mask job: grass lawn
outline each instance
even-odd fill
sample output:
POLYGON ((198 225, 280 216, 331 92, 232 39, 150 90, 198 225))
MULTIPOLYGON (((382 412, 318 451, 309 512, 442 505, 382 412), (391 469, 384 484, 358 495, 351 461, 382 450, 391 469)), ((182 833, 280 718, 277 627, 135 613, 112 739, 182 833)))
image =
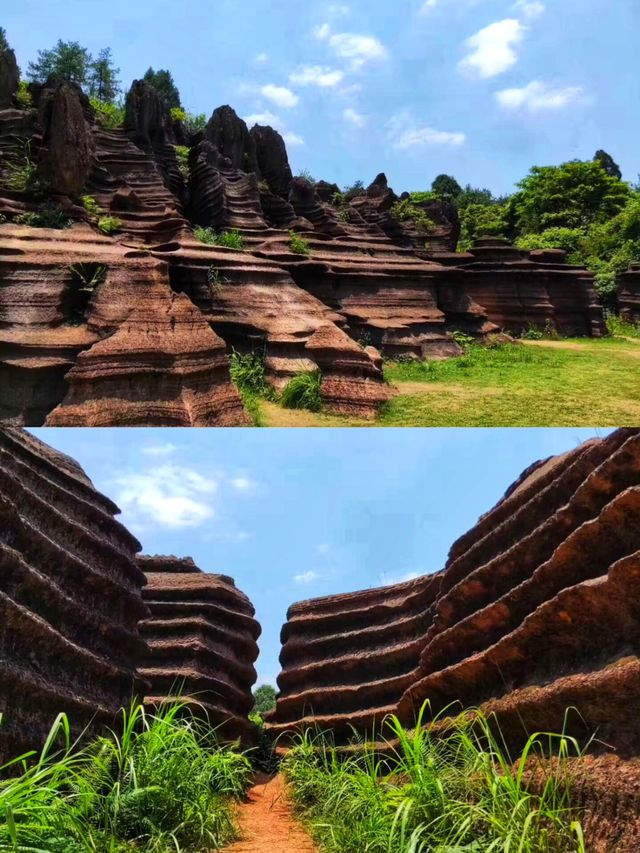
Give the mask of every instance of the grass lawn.
POLYGON ((387 363, 384 376, 399 391, 374 422, 306 411, 285 410, 276 403, 259 400, 260 418, 265 426, 325 427, 330 426, 457 427, 538 426, 637 426, 640 422, 640 340, 610 337, 602 339, 566 339, 558 341, 527 341, 490 348, 474 346, 462 357, 445 361, 387 363))

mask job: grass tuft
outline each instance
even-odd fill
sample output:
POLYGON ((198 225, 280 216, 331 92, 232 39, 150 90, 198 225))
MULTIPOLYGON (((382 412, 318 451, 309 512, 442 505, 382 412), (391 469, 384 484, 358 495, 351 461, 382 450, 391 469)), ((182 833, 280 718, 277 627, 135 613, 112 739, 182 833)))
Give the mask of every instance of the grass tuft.
POLYGON ((449 723, 444 737, 435 733, 433 724, 424 724, 427 706, 423 707, 414 732, 407 732, 394 715, 386 720, 388 737, 385 757, 376 752, 372 743, 361 742, 359 751, 345 758, 323 734, 303 733, 281 764, 291 788, 295 807, 325 853, 483 853, 585 853, 578 813, 571 808, 566 759, 581 754, 578 743, 565 735, 533 734, 515 762, 494 732, 497 725, 475 711, 449 723), (529 787, 527 775, 531 770, 544 773, 544 784, 529 787), (553 773, 540 759, 553 754, 553 773))
POLYGON ((293 253, 305 256, 310 256, 310 244, 303 238, 291 230, 289 233, 290 236, 289 247, 293 253))
POLYGON ((122 222, 119 218, 108 215, 106 216, 102 216, 98 221, 98 228, 104 235, 111 235, 119 231, 122 226, 122 222))
POLYGON ((319 412, 322 408, 322 397, 321 392, 322 376, 320 370, 296 374, 289 382, 282 392, 280 401, 282 406, 287 409, 306 409, 312 412, 319 412))

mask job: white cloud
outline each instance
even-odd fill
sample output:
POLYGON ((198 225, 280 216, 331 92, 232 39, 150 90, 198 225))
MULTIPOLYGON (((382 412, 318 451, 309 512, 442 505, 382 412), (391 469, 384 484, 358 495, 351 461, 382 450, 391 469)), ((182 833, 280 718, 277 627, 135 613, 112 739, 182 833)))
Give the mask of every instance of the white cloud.
POLYGON ((195 470, 168 463, 150 470, 121 475, 113 481, 121 489, 116 499, 120 506, 138 525, 149 523, 174 528, 197 527, 216 514, 211 503, 211 496, 217 491, 218 485, 215 480, 204 477, 195 470))
POLYGON ((300 147, 305 145, 304 138, 292 131, 287 131, 283 133, 283 138, 286 144, 290 147, 300 147))
POLYGON ((261 65, 266 64, 269 60, 269 55, 265 52, 259 54, 254 58, 253 63, 255 65, 261 65))
POLYGON ((395 115, 388 123, 388 138, 392 146, 397 150, 405 151, 413 149, 417 149, 435 145, 444 145, 457 147, 466 143, 466 135, 461 132, 442 131, 428 126, 418 126, 409 112, 403 111, 395 115))
POLYGON ((343 120, 354 127, 361 128, 366 124, 366 117, 352 108, 346 108, 343 112, 343 120))
POLYGON ((175 445, 170 442, 159 445, 153 445, 142 448, 142 453, 151 456, 165 456, 174 453, 177 449, 176 445, 175 445))
POLYGON ((360 70, 367 62, 383 60, 387 57, 387 50, 380 40, 372 36, 349 33, 340 33, 331 35, 327 32, 329 46, 339 58, 349 61, 352 70, 360 70))
POLYGON ((324 88, 336 87, 344 78, 344 71, 337 69, 332 69, 326 66, 303 66, 291 74, 289 79, 292 84, 302 86, 309 85, 313 85, 324 88))
POLYGON ((545 4, 537 0, 517 0, 512 7, 514 11, 519 12, 527 19, 532 20, 542 15, 546 10, 545 4))
POLYGON ((256 487, 257 483, 249 478, 245 476, 238 476, 231 479, 230 482, 233 487, 236 491, 243 492, 251 491, 256 487))
POLYGON ((323 23, 315 28, 314 33, 315 37, 319 40, 324 40, 329 38, 331 32, 331 28, 329 23, 323 23))
POLYGON ((244 117, 245 123, 250 127, 256 124, 264 125, 268 125, 276 129, 283 127, 283 123, 281 119, 273 113, 267 110, 261 113, 255 113, 244 117))
POLYGON ((509 18, 494 23, 482 29, 466 40, 465 44, 469 50, 468 55, 461 60, 459 64, 460 69, 477 73, 481 78, 489 78, 502 73, 515 64, 518 58, 515 48, 522 42, 525 30, 524 26, 518 19, 509 18))
POLYGON ((269 100, 283 108, 294 108, 299 102, 299 97, 288 88, 271 84, 267 84, 260 89, 262 95, 269 100))
POLYGON ((539 81, 533 81, 524 87, 506 89, 495 93, 496 100, 504 109, 515 111, 521 110, 531 112, 537 112, 560 109, 574 103, 584 99, 585 93, 581 87, 575 86, 559 87, 539 81))
POLYGON ((300 574, 294 576, 294 581, 298 584, 309 584, 316 580, 318 580, 320 577, 316 572, 312 571, 307 571, 306 573, 300 574))
POLYGON ((411 571, 402 575, 389 577, 383 576, 384 585, 389 585, 387 586, 408 582, 417 579, 421 575, 416 571, 411 571))

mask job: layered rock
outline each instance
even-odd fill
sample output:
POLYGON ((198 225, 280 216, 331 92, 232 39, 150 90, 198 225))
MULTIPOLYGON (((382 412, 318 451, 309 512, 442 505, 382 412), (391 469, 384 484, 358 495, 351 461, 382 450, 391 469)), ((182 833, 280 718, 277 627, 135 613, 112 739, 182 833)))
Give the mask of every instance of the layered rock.
POLYGON ((14 51, 7 46, 5 49, 0 48, 0 110, 13 106, 13 99, 18 90, 20 78, 20 71, 16 59, 14 51))
POLYGON ((189 559, 160 556, 145 556, 137 559, 148 580, 143 595, 151 615, 139 626, 150 651, 141 665, 141 674, 151 685, 147 701, 154 706, 179 695, 204 714, 225 739, 240 739, 247 745, 253 737, 253 727, 247 718, 253 706, 252 687, 256 679, 254 663, 258 655, 257 641, 261 628, 254 618, 254 609, 246 596, 237 589, 232 579, 223 575, 204 573, 189 559))
POLYGON ((618 277, 618 304, 620 315, 626 320, 635 324, 640 323, 640 264, 632 264, 627 271, 618 277))
POLYGON ((63 82, 51 88, 46 88, 40 99, 39 108, 39 121, 43 134, 42 147, 40 153, 40 169, 45 181, 51 188, 54 194, 75 198, 80 195, 86 184, 93 166, 95 146, 93 135, 86 118, 86 113, 90 108, 85 95, 76 84, 63 82))
POLYGON ((293 178, 284 141, 281 135, 274 128, 255 125, 250 132, 250 136, 253 140, 255 145, 257 165, 261 176, 268 185, 272 193, 285 199, 288 198, 293 178))
POLYGON ((410 726, 423 702, 429 700, 433 714, 453 712, 453 708, 479 706, 496 714, 506 741, 517 748, 530 731, 561 731, 567 707, 575 706, 583 717, 570 717, 567 730, 582 737, 594 732, 623 755, 638 755, 640 741, 634 721, 638 713, 640 610, 636 604, 640 569, 640 431, 622 429, 603 440, 588 442, 571 452, 531 467, 494 509, 452 547, 448 563, 440 574, 403 585, 295 605, 283 630, 281 693, 273 722, 276 732, 303 723, 313 713, 343 734, 349 725, 371 725, 371 702, 367 685, 370 680, 405 679, 396 699, 383 704, 410 726), (420 627, 410 659, 395 657, 393 641, 366 649, 360 667, 357 654, 342 656, 337 645, 343 637, 360 638, 361 625, 376 632, 379 618, 373 605, 385 606, 384 626, 404 617, 407 597, 428 588, 416 611, 420 627), (343 705, 334 687, 351 685, 351 704, 343 705))
POLYGON ((229 160, 233 168, 248 172, 259 173, 255 138, 250 133, 246 124, 229 105, 224 105, 214 111, 205 129, 205 138, 215 146, 222 156, 229 160))
POLYGON ((146 689, 136 673, 137 663, 146 648, 139 635, 138 622, 148 614, 140 593, 145 579, 134 558, 141 545, 115 518, 118 508, 95 489, 78 464, 21 430, 0 429, 0 648, 0 711, 4 716, 0 732, 0 765, 8 758, 41 746, 58 713, 67 712, 75 734, 90 725, 113 724, 118 710, 129 706, 132 696, 146 689))

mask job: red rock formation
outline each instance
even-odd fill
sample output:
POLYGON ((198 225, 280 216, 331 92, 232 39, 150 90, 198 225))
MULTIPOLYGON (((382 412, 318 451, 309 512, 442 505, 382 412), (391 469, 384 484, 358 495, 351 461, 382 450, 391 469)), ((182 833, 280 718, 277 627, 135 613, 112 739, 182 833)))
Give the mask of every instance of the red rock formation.
POLYGON ((628 321, 636 324, 640 323, 640 263, 638 264, 632 264, 627 271, 618 278, 618 300, 620 315, 628 321))
POLYGON ((272 193, 285 199, 288 198, 293 178, 284 141, 281 135, 274 128, 256 125, 250 130, 250 135, 254 142, 256 151, 256 156, 259 173, 267 184, 272 193))
POLYGON ((136 676, 136 664, 146 648, 138 633, 138 621, 148 613, 140 595, 144 577, 134 558, 141 545, 114 518, 119 509, 95 489, 80 467, 72 460, 20 430, 0 429, 0 698, 0 711, 5 715, 0 730, 0 761, 41 745, 58 712, 67 712, 76 733, 90 724, 113 723, 115 715, 144 684, 136 676))
POLYGON ((256 140, 250 133, 246 124, 229 105, 218 107, 213 113, 205 130, 205 138, 215 146, 222 156, 229 160, 233 168, 259 174, 256 146, 256 140))
POLYGON ((80 194, 85 186, 93 165, 94 151, 94 138, 85 115, 90 108, 86 98, 78 85, 64 82, 53 87, 45 89, 40 98, 39 107, 39 123, 43 133, 42 146, 40 152, 40 171, 45 181, 56 195, 74 198, 80 194))
POLYGON ((139 565, 148 579, 143 595, 151 616, 140 624, 140 629, 149 646, 149 653, 141 667, 141 674, 151 685, 148 703, 157 704, 179 694, 184 698, 190 697, 226 739, 240 738, 246 743, 251 741, 254 727, 247 718, 254 704, 251 689, 256 679, 254 664, 258 654, 257 642, 261 628, 254 618, 254 609, 245 595, 236 588, 232 579, 223 575, 204 573, 191 560, 157 556, 151 557, 138 557, 139 565))
POLYGON ((13 105, 13 99, 18 90, 20 74, 14 51, 8 47, 3 50, 0 49, 0 110, 8 108, 13 105))

